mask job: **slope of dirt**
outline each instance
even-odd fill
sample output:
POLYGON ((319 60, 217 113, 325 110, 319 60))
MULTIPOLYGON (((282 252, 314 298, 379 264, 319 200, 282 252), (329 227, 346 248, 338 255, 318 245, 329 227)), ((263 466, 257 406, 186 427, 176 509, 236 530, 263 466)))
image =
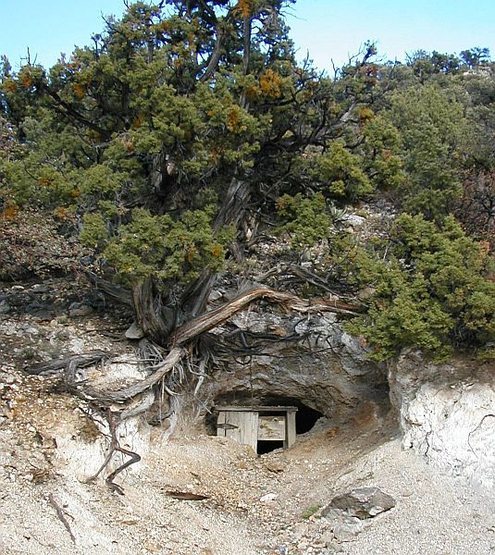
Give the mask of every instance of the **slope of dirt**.
MULTIPOLYGON (((473 491, 460 481, 439 475, 414 455, 401 451, 398 440, 385 439, 381 433, 351 425, 348 430, 336 432, 324 431, 302 439, 290 450, 257 457, 251 450, 225 439, 203 436, 172 440, 156 449, 138 472, 130 472, 120 481, 125 491, 124 497, 110 492, 103 483, 87 484, 56 475, 37 483, 34 477, 15 472, 18 462, 15 458, 5 465, 0 476, 2 502, 0 551, 5 554, 94 553, 132 554, 137 553, 243 555, 268 554, 324 554, 338 552, 353 554, 443 554, 492 553, 495 548, 495 523, 493 499, 485 494, 473 491), (366 529, 344 541, 335 538, 329 520, 318 515, 318 508, 328 503, 334 495, 365 485, 379 486, 397 500, 396 508, 372 520, 366 529), (174 499, 167 493, 171 491, 203 494, 207 499, 194 501, 174 499), (70 532, 58 516, 54 502, 63 510, 70 532)), ((8 441, 1 435, 4 450, 8 441)))
MULTIPOLYGON (((338 552, 355 555, 488 554, 495 552, 495 504, 489 491, 475 491, 462 480, 443 475, 411 453, 402 451, 392 419, 379 417, 372 406, 365 407, 348 422, 336 423, 321 418, 312 431, 300 437, 293 448, 257 456, 251 449, 224 438, 210 437, 191 429, 166 441, 157 429, 154 443, 142 462, 116 478, 125 491, 123 496, 109 490, 102 480, 89 484, 77 480, 58 452, 49 430, 62 426, 75 430, 77 442, 90 445, 97 435, 78 408, 78 403, 60 389, 58 380, 25 376, 20 370, 28 364, 69 352, 100 348, 123 354, 133 350, 122 338, 128 321, 125 315, 109 316, 76 285, 54 280, 45 284, 16 286, 5 289, 0 322, 0 503, 0 554, 91 554, 310 555, 323 555, 338 552), (343 533, 320 511, 334 496, 362 486, 376 486, 396 498, 395 508, 343 533), (179 499, 175 497, 205 496, 198 500, 179 499)), ((86 457, 88 452, 82 450, 72 456, 86 457)))

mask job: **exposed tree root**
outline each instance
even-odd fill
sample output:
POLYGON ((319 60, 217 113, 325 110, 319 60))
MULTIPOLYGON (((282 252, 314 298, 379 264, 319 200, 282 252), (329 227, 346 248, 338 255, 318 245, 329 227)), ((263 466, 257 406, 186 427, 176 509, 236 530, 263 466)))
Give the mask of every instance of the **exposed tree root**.
POLYGON ((104 351, 91 351, 84 354, 71 355, 65 358, 37 364, 27 367, 25 371, 30 374, 45 376, 55 375, 61 372, 66 372, 70 364, 72 364, 74 368, 82 368, 94 365, 102 361, 111 357, 111 353, 104 351))
POLYGON ((177 329, 171 337, 172 348, 163 360, 149 376, 125 388, 115 391, 97 389, 77 380, 77 369, 94 364, 108 358, 108 353, 98 351, 84 355, 78 355, 65 359, 31 367, 27 371, 31 373, 44 375, 65 369, 65 379, 67 387, 71 392, 88 401, 99 402, 105 405, 112 403, 122 403, 137 396, 155 385, 176 367, 189 350, 185 347, 193 340, 223 323, 255 301, 262 299, 284 305, 287 309, 303 313, 326 312, 334 312, 345 314, 356 315, 362 307, 344 302, 335 297, 313 301, 305 301, 294 295, 287 293, 279 292, 267 287, 259 287, 240 294, 232 300, 218 308, 205 313, 191 320, 177 329))
POLYGON ((67 519, 63 510, 52 494, 49 494, 48 499, 53 508, 55 509, 57 516, 69 534, 71 539, 74 544, 76 544, 76 539, 74 535, 67 519))
POLYGON ((87 483, 94 481, 108 465, 110 462, 114 453, 119 452, 130 457, 130 459, 124 463, 111 473, 104 481, 111 490, 121 495, 125 495, 123 488, 114 482, 115 477, 125 469, 141 460, 141 456, 134 452, 120 446, 116 433, 117 428, 121 420, 116 420, 116 414, 109 410, 108 409, 106 416, 111 437, 110 445, 104 461, 95 475, 94 475, 87 480, 87 483))
MULTIPOLYGON (((184 377, 183 358, 191 366, 187 356, 191 351, 192 342, 222 324, 257 300, 263 300, 283 305, 288 310, 295 311, 305 314, 319 312, 333 312, 354 315, 361 310, 360 306, 347 303, 336 297, 306 301, 292 294, 276 291, 267 287, 258 287, 239 294, 236 298, 215 309, 194 318, 176 329, 169 340, 170 350, 163 359, 161 348, 153 350, 153 365, 147 367, 151 374, 129 386, 118 390, 104 390, 93 387, 80 378, 78 369, 100 363, 110 358, 109 353, 102 351, 97 351, 81 355, 74 355, 61 360, 34 366, 26 370, 31 374, 50 375, 62 372, 67 389, 72 393, 88 402, 101 413, 104 408, 110 432, 110 444, 108 452, 99 470, 89 481, 95 480, 109 464, 115 452, 119 452, 131 458, 106 477, 106 484, 115 492, 123 494, 122 488, 114 482, 116 476, 131 465, 139 461, 141 457, 137 454, 120 446, 116 433, 117 427, 127 415, 140 413, 150 407, 144 403, 136 413, 136 406, 126 412, 126 402, 132 400, 161 382, 162 388, 170 396, 177 395, 172 389, 174 380, 182 381, 184 377), (122 404, 120 410, 114 404, 122 404)), ((196 392, 205 376, 205 364, 199 366, 199 377, 196 392)))
POLYGON ((356 315, 362 310, 361 306, 344 302, 335 297, 313 301, 307 301, 289 293, 279 292, 267 287, 259 287, 240 294, 234 299, 218 308, 198 316, 177 329, 172 336, 172 344, 177 345, 182 345, 196 337, 218 326, 245 308, 254 301, 262 299, 285 305, 287 309, 303 313, 320 312, 334 312, 343 314, 356 315))
POLYGON ((187 352, 185 348, 174 347, 169 353, 163 362, 153 374, 126 388, 116 391, 102 391, 73 381, 71 389, 79 394, 79 396, 84 395, 86 399, 107 403, 117 403, 125 401, 135 397, 146 390, 152 387, 168 374, 187 352))
POLYGON ((133 301, 132 294, 129 290, 122 287, 123 286, 116 285, 109 281, 104 279, 93 272, 87 272, 85 274, 90 282, 94 285, 96 289, 102 291, 106 295, 119 303, 131 306, 133 301))

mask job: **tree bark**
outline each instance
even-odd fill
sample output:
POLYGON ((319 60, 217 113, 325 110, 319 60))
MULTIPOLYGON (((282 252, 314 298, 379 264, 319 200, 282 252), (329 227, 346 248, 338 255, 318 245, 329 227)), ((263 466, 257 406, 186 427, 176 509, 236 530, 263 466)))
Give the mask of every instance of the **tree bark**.
POLYGON ((154 341, 160 345, 164 345, 175 325, 175 312, 172 308, 164 306, 162 302, 162 295, 157 291, 152 278, 147 278, 133 287, 132 293, 135 312, 137 321, 144 333, 154 341))
MULTIPOLYGON (((213 228, 216 233, 228 226, 233 226, 237 232, 240 228, 243 221, 251 193, 251 188, 248 182, 237 178, 233 178, 226 193, 224 201, 221 206, 213 224, 213 228)), ((180 320, 182 321, 199 316, 206 308, 209 295, 216 281, 216 276, 211 270, 205 269, 196 281, 189 285, 182 294, 181 303, 180 320)))

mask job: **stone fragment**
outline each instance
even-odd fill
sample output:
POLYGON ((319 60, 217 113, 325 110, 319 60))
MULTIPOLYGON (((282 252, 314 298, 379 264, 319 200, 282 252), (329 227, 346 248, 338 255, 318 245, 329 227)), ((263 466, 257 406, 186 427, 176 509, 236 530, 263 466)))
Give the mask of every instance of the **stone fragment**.
POLYGON ((223 298, 223 291, 219 290, 213 290, 210 294, 208 300, 210 302, 214 302, 219 300, 223 298))
POLYGON ((93 308, 87 305, 79 303, 72 303, 69 308, 69 316, 72 317, 84 317, 89 315, 93 313, 93 308))
MULTIPOLYGON (((349 516, 356 517, 361 520, 371 518, 394 507, 396 503, 394 498, 375 487, 364 487, 355 489, 348 493, 334 497, 329 506, 330 509, 336 509, 342 511, 349 516)), ((323 514, 326 515, 331 511, 324 509, 323 514)))
POLYGON ((6 372, 1 372, 0 375, 0 383, 11 384, 13 384, 15 381, 15 377, 12 375, 6 372))
POLYGON ((126 338, 132 340, 138 340, 143 338, 144 336, 144 332, 138 324, 134 321, 128 329, 126 330, 125 335, 126 338))
POLYGON ((363 226, 366 222, 366 218, 360 216, 355 214, 349 214, 344 217, 344 221, 351 229, 355 228, 359 228, 363 226))
POLYGON ((337 542, 346 542, 353 541, 362 530, 363 530, 364 526, 363 521, 356 517, 348 517, 334 526, 333 530, 333 534, 337 542))
POLYGON ((268 503, 273 501, 277 499, 278 495, 274 493, 269 493, 264 495, 260 498, 260 500, 261 502, 268 503))
POLYGON ((286 467, 286 463, 283 461, 276 459, 272 459, 264 462, 264 465, 267 470, 273 473, 280 473, 284 471, 286 467))

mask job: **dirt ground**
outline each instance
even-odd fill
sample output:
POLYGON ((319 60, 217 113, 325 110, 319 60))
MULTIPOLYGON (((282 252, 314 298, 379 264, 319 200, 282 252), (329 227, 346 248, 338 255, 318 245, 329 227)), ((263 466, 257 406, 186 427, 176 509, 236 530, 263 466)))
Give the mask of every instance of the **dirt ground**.
MULTIPOLYGON (((141 468, 117 480, 124 488, 125 495, 112 494, 103 483, 86 484, 62 475, 43 477, 23 472, 23 462, 15 457, 4 466, 0 478, 2 509, 0 516, 0 552, 6 554, 146 554, 150 553, 171 554, 259 555, 264 554, 324 554, 338 552, 352 554, 487 554, 495 552, 495 518, 493 498, 486 493, 476 492, 456 479, 441 475, 412 454, 402 451, 398 439, 388 439, 380 432, 351 427, 334 435, 331 428, 302 437, 293 448, 257 457, 250 448, 238 445, 227 439, 204 436, 174 439, 148 455, 141 468), (366 485, 377 486, 396 499, 395 508, 372 519, 362 531, 345 538, 335 538, 331 522, 318 512, 337 494, 366 485), (182 500, 171 497, 168 492, 186 492, 205 496, 205 500, 182 500), (57 514, 57 507, 62 510, 67 526, 57 514)), ((8 439, 2 429, 2 450, 11 448, 8 439)))
MULTIPOLYGON (((21 372, 23 366, 70 351, 107 348, 125 353, 130 349, 122 339, 127 319, 105 316, 79 295, 77 285, 62 291, 57 281, 40 286, 25 285, 9 289, 0 304, 4 309, 0 322, 0 554, 11 555, 78 554, 279 555, 313 554, 392 555, 481 555, 495 553, 495 503, 492 492, 475 490, 459 478, 444 475, 414 454, 402 450, 393 419, 365 411, 339 426, 323 418, 290 449, 257 456, 249 447, 236 444, 232 440, 210 436, 191 428, 164 441, 158 430, 141 463, 116 478, 125 495, 112 492, 101 479, 89 484, 76 478, 50 431, 63 426, 77 431, 75 445, 89 445, 93 439, 75 400, 63 393, 55 379, 29 377, 21 372), (335 496, 363 486, 377 486, 396 500, 396 507, 349 529, 339 529, 323 510, 335 496), (26 310, 26 299, 31 299, 32 308, 26 310), (178 499, 193 495, 204 499, 178 499)), ((75 451, 72 456, 87 457, 87 451, 75 451)))

